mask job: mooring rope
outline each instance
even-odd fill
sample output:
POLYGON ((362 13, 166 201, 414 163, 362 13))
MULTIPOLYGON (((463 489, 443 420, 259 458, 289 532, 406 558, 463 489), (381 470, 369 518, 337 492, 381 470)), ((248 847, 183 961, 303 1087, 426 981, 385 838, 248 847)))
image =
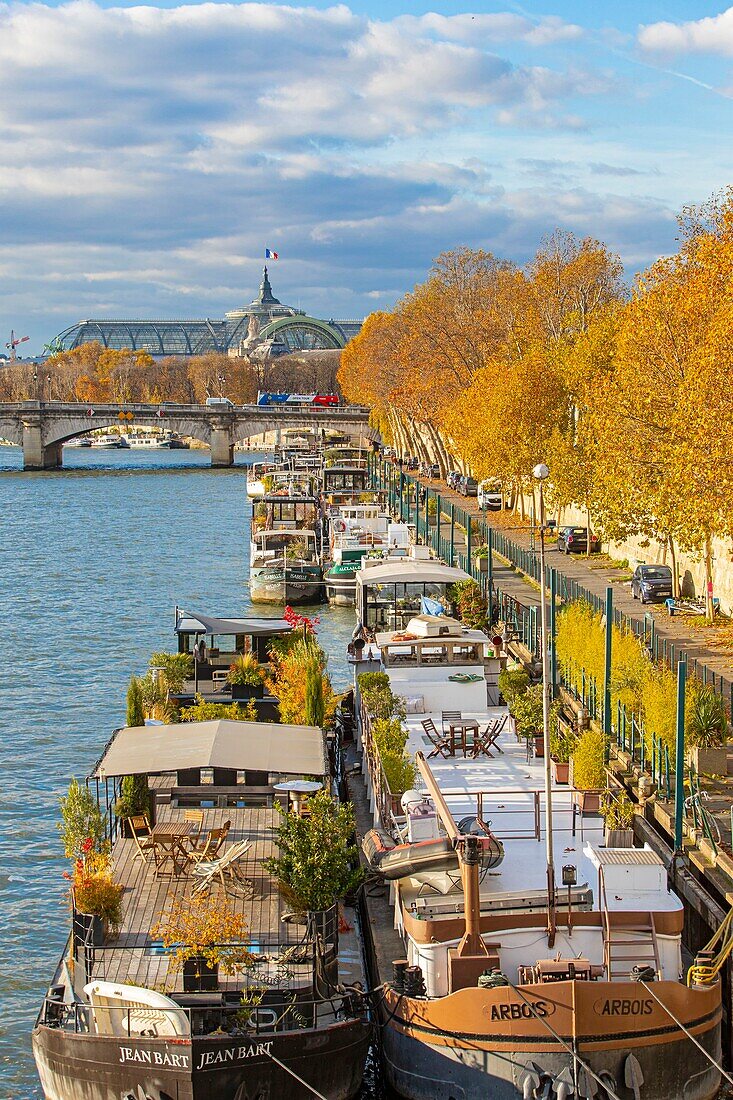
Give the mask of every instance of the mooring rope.
POLYGON ((274 1055, 272 1053, 268 1053, 268 1055, 272 1060, 275 1063, 297 1081, 311 1092, 320 1100, 328 1100, 310 1084, 300 1077, 291 1069, 274 1055))

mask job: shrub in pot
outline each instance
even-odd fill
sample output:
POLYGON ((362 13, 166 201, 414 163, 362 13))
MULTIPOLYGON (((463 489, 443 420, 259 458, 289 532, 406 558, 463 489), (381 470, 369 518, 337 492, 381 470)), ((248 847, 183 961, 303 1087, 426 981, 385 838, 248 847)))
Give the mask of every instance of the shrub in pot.
POLYGON ((570 758, 575 748, 578 738, 571 726, 560 719, 559 708, 555 703, 553 710, 557 713, 551 714, 550 752, 551 756, 553 776, 556 782, 560 784, 568 784, 569 778, 570 758))
POLYGON ((582 796, 579 800, 582 812, 598 813, 600 809, 600 793, 606 784, 605 765, 605 748, 603 734, 591 726, 581 734, 571 756, 570 782, 582 796))
POLYGON ((633 847, 634 835, 633 828, 634 806, 625 791, 605 791, 601 799, 601 813, 604 819, 605 829, 605 847, 620 848, 633 847))
POLYGON ((107 932, 117 935, 122 921, 122 907, 123 885, 114 881, 108 854, 101 852, 95 852, 90 849, 84 857, 76 860, 71 878, 71 887, 75 932, 91 928, 93 943, 98 946, 102 943, 107 932))
POLYGON ((728 723, 725 703, 711 685, 703 684, 697 687, 687 714, 686 729, 688 744, 688 759, 693 765, 698 774, 711 775, 727 775, 727 757, 726 744, 728 729, 728 723))
POLYGON ((518 733, 525 738, 534 738, 536 756, 540 757, 544 755, 543 718, 543 690, 541 684, 536 684, 527 688, 523 694, 515 694, 509 703, 509 710, 516 722, 518 733))
POLYGON ((233 699, 240 699, 261 698, 264 693, 264 674, 254 653, 239 654, 230 667, 227 680, 231 686, 233 699))

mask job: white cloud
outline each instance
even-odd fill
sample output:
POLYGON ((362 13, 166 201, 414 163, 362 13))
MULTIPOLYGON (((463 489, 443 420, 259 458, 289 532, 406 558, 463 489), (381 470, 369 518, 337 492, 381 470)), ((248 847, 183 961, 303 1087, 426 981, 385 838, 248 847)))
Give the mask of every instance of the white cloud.
POLYGON ((718 15, 682 23, 660 22, 643 26, 639 29, 638 40, 642 48, 649 51, 671 54, 676 53, 707 53, 733 57, 733 6, 718 15))

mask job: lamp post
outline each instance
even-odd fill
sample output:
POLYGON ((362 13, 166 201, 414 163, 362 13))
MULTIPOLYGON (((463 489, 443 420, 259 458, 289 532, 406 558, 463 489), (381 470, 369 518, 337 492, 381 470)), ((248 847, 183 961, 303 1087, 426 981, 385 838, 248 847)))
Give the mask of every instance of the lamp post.
POLYGON ((545 524, 544 483, 549 475, 549 469, 543 462, 534 467, 533 476, 539 484, 540 579, 541 645, 544 755, 545 804, 546 850, 548 905, 548 946, 553 947, 555 935, 555 886, 551 784, 550 736, 549 725, 550 701, 550 683, 548 649, 547 599, 545 583, 545 524))

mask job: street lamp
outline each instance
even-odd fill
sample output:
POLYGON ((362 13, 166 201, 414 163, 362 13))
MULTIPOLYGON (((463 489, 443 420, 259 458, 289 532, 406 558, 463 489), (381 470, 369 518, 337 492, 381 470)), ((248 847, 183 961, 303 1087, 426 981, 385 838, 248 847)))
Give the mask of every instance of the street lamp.
POLYGON ((539 484, 540 584, 541 636, 543 720, 545 801, 546 851, 548 903, 548 946, 553 947, 555 934, 555 885, 551 788, 550 734, 549 728, 550 702, 549 694, 550 688, 548 649, 547 599, 545 581, 545 520, 544 483, 549 476, 549 468, 543 462, 535 466, 532 472, 539 484))

